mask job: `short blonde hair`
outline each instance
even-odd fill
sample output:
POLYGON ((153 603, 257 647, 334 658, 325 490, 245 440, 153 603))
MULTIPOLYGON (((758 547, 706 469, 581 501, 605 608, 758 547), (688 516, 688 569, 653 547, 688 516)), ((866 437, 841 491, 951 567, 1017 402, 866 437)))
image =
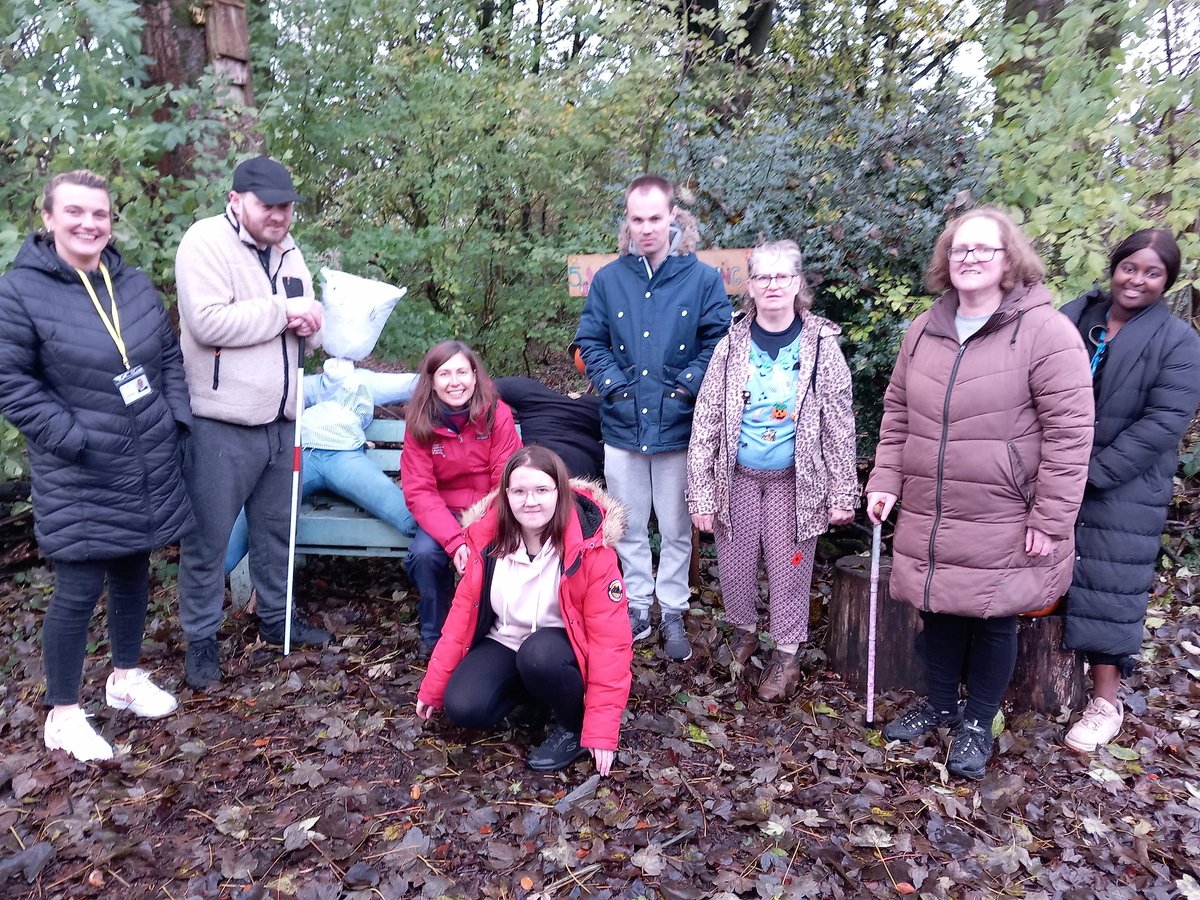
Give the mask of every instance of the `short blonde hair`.
POLYGON ((41 209, 47 213, 53 212, 53 198, 58 187, 63 184, 72 184, 90 188, 103 190, 108 194, 108 185, 105 177, 86 169, 79 169, 62 173, 52 177, 46 184, 42 192, 41 209))
MULTIPOLYGON (((786 261, 791 267, 798 280, 798 290, 794 304, 796 313, 799 314, 812 307, 813 299, 810 287, 804 273, 802 255, 797 243, 791 239, 772 242, 765 242, 756 246, 749 255, 747 263, 748 278, 753 275, 764 257, 777 256, 786 261)), ((754 315, 756 311, 756 304, 751 294, 747 290, 742 301, 743 308, 748 315, 754 315)))
POLYGON ((949 261, 949 250, 958 227, 975 218, 986 218, 996 223, 1000 230, 1001 240, 1005 253, 1007 266, 1000 286, 1006 293, 1018 284, 1029 285, 1040 283, 1044 276, 1044 267, 1038 255, 1027 238, 1011 217, 998 207, 988 205, 974 209, 951 220, 937 239, 931 260, 925 274, 924 285, 932 293, 940 294, 951 288, 949 261))

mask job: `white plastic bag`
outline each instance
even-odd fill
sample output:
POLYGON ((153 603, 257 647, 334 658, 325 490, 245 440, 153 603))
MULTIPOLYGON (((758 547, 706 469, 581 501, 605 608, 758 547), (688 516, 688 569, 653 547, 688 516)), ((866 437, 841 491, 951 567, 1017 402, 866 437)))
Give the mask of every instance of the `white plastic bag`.
POLYGON ((324 308, 324 318, 322 346, 330 356, 359 361, 370 355, 396 303, 407 293, 407 289, 325 267, 320 270, 323 281, 322 300, 324 308))

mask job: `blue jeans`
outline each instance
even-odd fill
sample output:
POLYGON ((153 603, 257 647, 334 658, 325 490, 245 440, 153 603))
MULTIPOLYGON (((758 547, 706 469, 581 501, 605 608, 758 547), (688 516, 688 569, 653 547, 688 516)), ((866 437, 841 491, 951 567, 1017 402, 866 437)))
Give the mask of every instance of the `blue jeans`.
MULTIPOLYGON (((322 489, 343 497, 410 537, 416 532, 416 523, 407 507, 400 486, 370 460, 364 448, 354 450, 332 450, 304 449, 302 460, 302 495, 306 497, 322 489)), ((236 566, 248 550, 248 531, 244 509, 233 526, 225 561, 226 574, 236 566)))
POLYGON ((411 582, 418 592, 418 610, 421 638, 425 645, 432 648, 441 635, 441 629, 449 610, 454 592, 454 583, 450 558, 440 543, 418 526, 415 536, 405 560, 406 570, 411 582))

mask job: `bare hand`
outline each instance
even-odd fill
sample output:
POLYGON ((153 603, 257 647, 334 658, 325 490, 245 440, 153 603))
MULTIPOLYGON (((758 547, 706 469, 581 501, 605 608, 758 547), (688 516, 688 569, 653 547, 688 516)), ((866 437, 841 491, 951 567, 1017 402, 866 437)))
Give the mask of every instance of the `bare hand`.
POLYGON ((882 524, 888 517, 898 499, 897 495, 884 492, 869 492, 867 496, 867 511, 870 521, 874 524, 882 524))
POLYGON ((287 317, 287 328, 296 332, 297 335, 306 337, 316 333, 320 330, 323 323, 323 309, 317 301, 301 297, 288 299, 285 306, 287 317))
POLYGON ((1025 552, 1032 557, 1048 556, 1052 553, 1057 541, 1046 533, 1031 527, 1027 527, 1025 539, 1025 552))
POLYGON ((831 509, 829 512, 829 523, 832 525, 844 525, 853 521, 855 512, 851 509, 831 509))
POLYGON ((692 523, 697 530, 709 533, 713 532, 715 523, 715 514, 691 514, 692 523))
POLYGON ((603 776, 609 775, 613 763, 615 759, 616 751, 609 749, 605 749, 587 748, 592 756, 598 773, 603 776))
POLYGON ((453 553, 453 563, 459 575, 463 575, 466 569, 470 551, 467 545, 463 544, 453 553))
POLYGON ((439 707, 435 707, 425 703, 419 699, 416 701, 416 715, 423 720, 430 720, 439 709, 439 707))

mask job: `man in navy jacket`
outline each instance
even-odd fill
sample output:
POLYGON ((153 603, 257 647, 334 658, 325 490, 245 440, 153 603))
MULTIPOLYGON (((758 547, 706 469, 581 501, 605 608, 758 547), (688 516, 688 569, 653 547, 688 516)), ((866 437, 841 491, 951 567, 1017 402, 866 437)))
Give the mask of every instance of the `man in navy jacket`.
POLYGON ((650 607, 656 594, 661 607, 666 651, 673 660, 684 661, 692 655, 682 616, 687 611, 690 592, 687 578, 691 547, 691 524, 685 500, 686 460, 694 402, 715 345, 730 327, 731 307, 719 272, 696 258, 697 229, 691 215, 676 208, 671 182, 648 174, 633 181, 626 190, 626 219, 621 231, 618 259, 598 270, 591 283, 576 338, 590 380, 601 397, 601 423, 605 446, 605 476, 608 488, 629 511, 629 526, 617 547, 626 583, 634 639, 646 638, 651 632, 650 607), (662 540, 657 580, 654 576, 647 521, 653 508, 662 540))

